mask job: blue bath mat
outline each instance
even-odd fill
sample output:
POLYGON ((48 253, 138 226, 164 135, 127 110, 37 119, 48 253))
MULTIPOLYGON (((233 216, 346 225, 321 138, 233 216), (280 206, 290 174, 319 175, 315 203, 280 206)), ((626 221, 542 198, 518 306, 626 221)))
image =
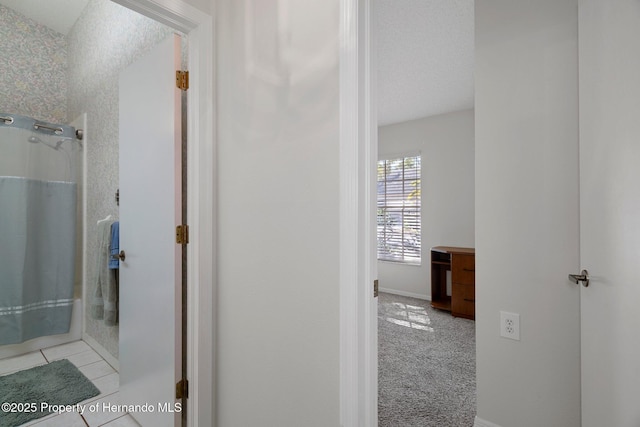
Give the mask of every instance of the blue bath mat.
POLYGON ((29 421, 55 413, 56 405, 73 405, 82 401, 98 395, 101 391, 70 362, 66 358, 48 364, 21 371, 5 376, 0 376, 0 401, 3 405, 0 411, 0 426, 12 427, 21 425, 29 421))

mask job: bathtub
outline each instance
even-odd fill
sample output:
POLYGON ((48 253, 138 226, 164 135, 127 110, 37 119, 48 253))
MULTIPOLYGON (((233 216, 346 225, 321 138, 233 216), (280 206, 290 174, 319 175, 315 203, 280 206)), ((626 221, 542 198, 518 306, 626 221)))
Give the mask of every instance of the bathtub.
POLYGON ((73 304, 71 324, 69 333, 65 334, 46 336, 33 339, 19 344, 15 344, 0 346, 0 359, 15 356, 58 345, 79 340, 82 338, 82 322, 83 314, 82 299, 75 299, 73 304))

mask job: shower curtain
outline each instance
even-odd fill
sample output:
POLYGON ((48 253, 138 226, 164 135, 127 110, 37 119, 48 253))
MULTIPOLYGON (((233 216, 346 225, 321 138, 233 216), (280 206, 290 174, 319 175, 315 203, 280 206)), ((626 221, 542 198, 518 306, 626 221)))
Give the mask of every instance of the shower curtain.
POLYGON ((81 147, 72 127, 40 122, 30 118, 11 114, 0 113, 0 345, 18 343, 41 336, 67 333, 70 326, 74 287, 76 244, 76 157, 81 147))

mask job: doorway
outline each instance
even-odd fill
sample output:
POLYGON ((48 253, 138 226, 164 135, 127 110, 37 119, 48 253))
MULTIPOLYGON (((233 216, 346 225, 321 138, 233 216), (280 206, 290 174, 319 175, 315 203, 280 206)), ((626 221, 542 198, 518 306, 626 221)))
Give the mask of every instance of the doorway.
MULTIPOLYGON (((379 0, 374 3, 373 36, 376 46, 378 131, 378 160, 386 160, 385 168, 399 159, 406 159, 397 180, 408 185, 403 206, 410 206, 412 201, 420 197, 420 221, 400 218, 396 227, 403 236, 392 241, 392 250, 399 254, 405 246, 414 247, 417 242, 406 240, 406 229, 415 229, 420 237, 421 261, 383 254, 394 261, 378 261, 377 268, 381 293, 378 320, 379 359, 378 412, 380 426, 403 425, 452 425, 472 424, 475 414, 475 321, 455 317, 431 307, 431 247, 446 246, 474 248, 475 244, 474 183, 474 1, 409 3, 403 5, 379 0), (422 160, 419 181, 407 173, 406 160, 417 156, 422 160), (462 395, 468 396, 461 402, 456 399, 462 395), (403 341, 399 335, 412 338, 403 341)), ((379 216, 378 224, 389 224, 388 216, 379 216)), ((387 184, 387 192, 395 190, 387 184)))
POLYGON ((216 268, 214 254, 215 240, 215 205, 217 196, 215 188, 215 163, 213 105, 213 20, 210 10, 202 11, 182 1, 166 5, 147 0, 113 0, 120 4, 186 34, 189 39, 188 66, 190 73, 190 90, 187 107, 189 114, 187 123, 188 147, 187 154, 189 191, 187 202, 187 221, 192 231, 190 242, 187 248, 188 257, 187 274, 189 278, 187 294, 188 307, 187 332, 188 349, 187 376, 189 380, 190 397, 187 401, 188 426, 214 425, 215 406, 213 377, 214 369, 214 341, 210 331, 215 330, 214 319, 215 272, 216 268))

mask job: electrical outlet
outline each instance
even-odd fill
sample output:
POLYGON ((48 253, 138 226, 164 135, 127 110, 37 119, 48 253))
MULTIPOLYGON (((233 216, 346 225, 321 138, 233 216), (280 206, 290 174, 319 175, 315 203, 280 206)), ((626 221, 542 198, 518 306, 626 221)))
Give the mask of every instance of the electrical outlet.
POLYGON ((500 336, 510 339, 516 340, 520 340, 520 315, 516 313, 513 313, 501 311, 500 314, 500 336))

